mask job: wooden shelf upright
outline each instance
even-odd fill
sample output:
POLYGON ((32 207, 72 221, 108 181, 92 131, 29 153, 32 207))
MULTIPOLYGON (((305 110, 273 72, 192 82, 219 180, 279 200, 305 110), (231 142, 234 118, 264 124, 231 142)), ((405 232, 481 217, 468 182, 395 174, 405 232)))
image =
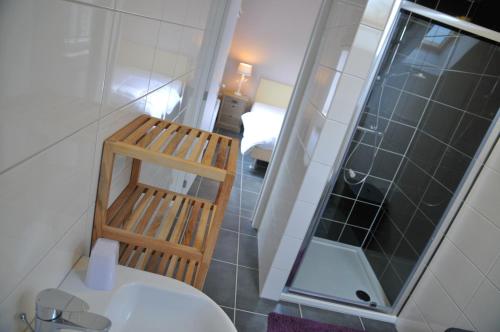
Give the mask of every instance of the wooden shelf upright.
POLYGON ((115 133, 104 142, 94 220, 94 238, 106 238, 120 241, 120 264, 172 277, 202 289, 213 253, 224 214, 230 195, 236 171, 238 148, 238 141, 228 137, 144 115, 139 117, 115 133), (220 185, 214 201, 181 194, 138 182, 142 161, 158 164, 170 168, 202 176, 217 181, 220 185), (116 154, 133 158, 132 167, 129 183, 110 206, 109 195, 112 177, 113 164, 116 154))

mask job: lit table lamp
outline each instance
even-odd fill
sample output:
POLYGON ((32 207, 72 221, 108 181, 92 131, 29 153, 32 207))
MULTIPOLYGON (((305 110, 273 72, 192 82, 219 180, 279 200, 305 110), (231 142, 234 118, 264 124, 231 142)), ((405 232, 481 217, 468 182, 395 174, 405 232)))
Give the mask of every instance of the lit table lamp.
POLYGON ((241 96, 241 86, 245 79, 245 77, 250 77, 252 73, 252 65, 244 63, 240 63, 237 71, 241 76, 240 81, 239 79, 238 89, 235 93, 235 95, 241 96))

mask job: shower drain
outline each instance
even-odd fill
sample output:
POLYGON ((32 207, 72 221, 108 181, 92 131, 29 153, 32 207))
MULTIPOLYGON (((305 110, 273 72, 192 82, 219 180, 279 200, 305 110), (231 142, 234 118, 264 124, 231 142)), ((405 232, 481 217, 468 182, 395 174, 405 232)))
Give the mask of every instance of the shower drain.
POLYGON ((361 300, 367 302, 369 302, 371 299, 369 295, 369 294, 362 290, 357 290, 356 292, 356 296, 361 300))

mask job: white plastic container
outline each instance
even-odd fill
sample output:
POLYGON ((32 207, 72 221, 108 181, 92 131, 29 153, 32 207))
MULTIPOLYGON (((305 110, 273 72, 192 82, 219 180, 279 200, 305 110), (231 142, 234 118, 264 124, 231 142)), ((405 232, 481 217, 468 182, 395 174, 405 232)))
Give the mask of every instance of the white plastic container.
POLYGON ((88 265, 85 283, 87 287, 98 290, 111 290, 115 283, 116 266, 118 262, 119 248, 119 244, 117 241, 100 238, 96 242, 92 250, 88 265))

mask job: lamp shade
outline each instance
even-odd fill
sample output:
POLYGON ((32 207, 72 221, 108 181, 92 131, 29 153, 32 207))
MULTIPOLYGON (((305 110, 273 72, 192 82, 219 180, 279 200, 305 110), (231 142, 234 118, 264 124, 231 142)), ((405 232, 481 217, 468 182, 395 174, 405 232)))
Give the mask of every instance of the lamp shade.
POLYGON ((251 76, 252 72, 252 65, 244 63, 239 63, 238 69, 238 73, 242 75, 249 76, 251 76))

